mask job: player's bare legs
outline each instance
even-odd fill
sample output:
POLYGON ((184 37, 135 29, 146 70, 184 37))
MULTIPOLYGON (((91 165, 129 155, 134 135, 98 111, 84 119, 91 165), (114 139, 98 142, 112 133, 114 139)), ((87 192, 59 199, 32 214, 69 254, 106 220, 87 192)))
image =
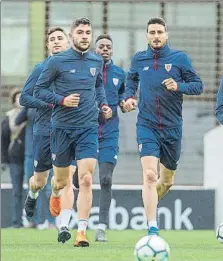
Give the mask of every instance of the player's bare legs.
POLYGON ((79 193, 77 201, 78 217, 78 230, 75 243, 74 246, 89 246, 89 243, 86 237, 86 230, 88 223, 88 219, 89 217, 92 204, 92 176, 95 169, 96 163, 96 159, 90 158, 85 158, 87 159, 82 159, 77 161, 78 168, 79 186, 79 193))
POLYGON ((50 199, 50 211, 53 216, 57 216, 60 214, 61 208, 61 191, 66 185, 68 181, 69 177, 70 166, 66 167, 59 167, 53 166, 54 171, 54 175, 51 180, 52 193, 50 199))
POLYGON ((145 210, 148 221, 148 228, 149 234, 158 234, 157 215, 158 193, 157 195, 156 185, 158 177, 157 170, 158 162, 158 158, 151 156, 143 156, 145 157, 141 157, 141 161, 143 172, 143 183, 142 196, 145 210))
POLYGON ((32 217, 34 215, 36 208, 37 200, 39 193, 39 192, 46 184, 48 179, 49 173, 49 171, 45 171, 43 172, 34 172, 33 176, 30 178, 29 183, 29 192, 25 202, 25 210, 28 217, 32 217))
POLYGON ((69 179, 67 183, 67 184, 62 191, 61 196, 61 204, 60 221, 58 237, 58 242, 60 242, 64 243, 71 238, 71 234, 68 228, 72 212, 74 201, 73 181, 73 176, 76 170, 76 166, 72 166, 71 164, 70 168, 69 179))
POLYGON ((161 163, 160 164, 160 176, 157 183, 157 187, 158 199, 160 200, 167 194, 171 187, 174 183, 175 171, 167 168, 161 163))

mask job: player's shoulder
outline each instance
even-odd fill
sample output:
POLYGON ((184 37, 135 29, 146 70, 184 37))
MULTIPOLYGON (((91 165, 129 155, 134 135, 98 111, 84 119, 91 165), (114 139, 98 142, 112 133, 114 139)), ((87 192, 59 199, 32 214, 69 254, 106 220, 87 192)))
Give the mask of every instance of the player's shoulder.
POLYGON ((126 72, 120 67, 113 63, 112 65, 113 71, 114 72, 118 74, 119 75, 121 75, 119 76, 125 78, 126 72))
POLYGON ((100 55, 93 51, 89 51, 88 54, 88 59, 91 60, 101 63, 104 63, 103 59, 100 55))
POLYGON ((174 49, 171 48, 170 50, 170 54, 176 56, 180 57, 178 58, 185 60, 183 59, 188 59, 189 56, 187 52, 182 50, 174 49))
POLYGON ((48 58, 44 59, 44 60, 40 62, 35 65, 32 71, 32 74, 40 74, 42 71, 45 65, 49 58, 48 58))
POLYGON ((147 51, 145 50, 140 51, 136 52, 132 59, 132 60, 136 62, 139 61, 146 59, 147 59, 147 51))

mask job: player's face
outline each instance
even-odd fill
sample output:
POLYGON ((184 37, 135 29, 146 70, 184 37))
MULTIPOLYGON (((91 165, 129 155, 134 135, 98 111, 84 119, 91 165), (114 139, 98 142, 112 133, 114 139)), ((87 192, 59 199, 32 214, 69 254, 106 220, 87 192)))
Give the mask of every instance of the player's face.
POLYGON ((150 24, 148 27, 147 38, 149 45, 154 49, 159 49, 165 46, 166 43, 168 38, 168 35, 166 31, 164 26, 160 24, 150 24))
POLYGON ((61 52, 66 50, 69 46, 69 43, 68 38, 63 32, 59 31, 56 31, 49 35, 48 39, 48 43, 47 45, 50 55, 53 55, 61 52))
POLYGON ((85 24, 81 24, 75 28, 73 28, 71 33, 70 36, 71 39, 75 48, 80 51, 83 52, 88 50, 90 46, 92 39, 92 29, 90 25, 85 24))
POLYGON ((113 53, 113 46, 111 41, 107 39, 103 39, 99 40, 96 44, 96 52, 102 56, 105 62, 108 62, 110 60, 113 53))

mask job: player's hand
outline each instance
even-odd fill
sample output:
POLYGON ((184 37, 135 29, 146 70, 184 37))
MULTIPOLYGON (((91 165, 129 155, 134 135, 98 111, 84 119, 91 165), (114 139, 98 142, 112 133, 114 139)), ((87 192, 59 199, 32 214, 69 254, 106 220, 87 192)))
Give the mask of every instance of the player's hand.
POLYGON ((64 98, 63 105, 67 107, 78 107, 80 100, 80 94, 76 93, 74 94, 72 94, 64 98))
POLYGON ((174 79, 170 78, 166 79, 161 83, 168 89, 166 90, 176 91, 178 88, 177 83, 174 79))
POLYGON ((108 119, 112 117, 112 109, 106 105, 103 105, 101 108, 103 113, 105 117, 105 119, 108 119))
POLYGON ((130 98, 126 100, 124 105, 124 109, 128 112, 129 112, 136 109, 137 105, 137 100, 133 98, 130 98))
POLYGON ((129 112, 125 109, 125 101, 124 100, 120 102, 119 105, 120 108, 122 112, 123 113, 129 112))

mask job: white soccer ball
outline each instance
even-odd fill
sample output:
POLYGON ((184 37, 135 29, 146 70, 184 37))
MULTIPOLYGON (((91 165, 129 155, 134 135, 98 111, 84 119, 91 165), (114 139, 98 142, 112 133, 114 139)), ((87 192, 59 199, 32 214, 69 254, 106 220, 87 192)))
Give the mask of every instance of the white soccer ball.
POLYGON ((216 234, 217 240, 223 243, 223 222, 217 227, 216 232, 216 234))
POLYGON ((165 261, 169 260, 170 250, 169 246, 164 239, 159 236, 153 235, 151 236, 145 236, 138 241, 136 245, 134 250, 134 254, 135 256, 137 261, 165 261))

